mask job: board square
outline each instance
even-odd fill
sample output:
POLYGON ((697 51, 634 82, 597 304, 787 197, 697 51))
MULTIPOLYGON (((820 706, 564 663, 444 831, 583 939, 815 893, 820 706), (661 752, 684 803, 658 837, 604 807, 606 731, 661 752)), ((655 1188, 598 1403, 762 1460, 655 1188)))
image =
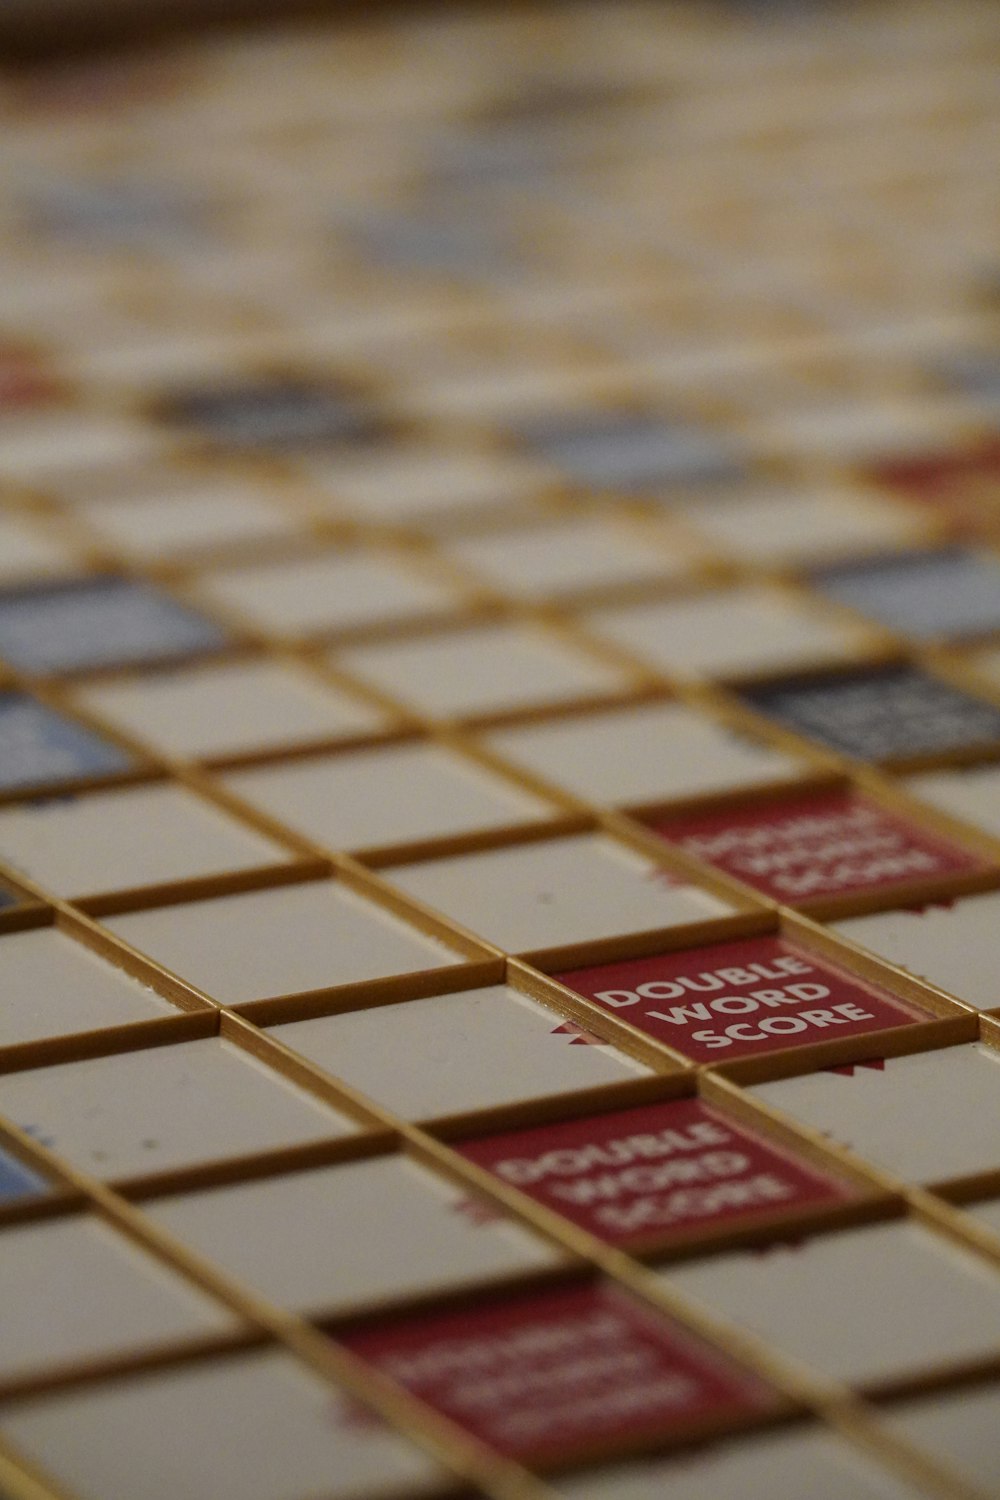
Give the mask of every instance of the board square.
POLYGON ((126 770, 134 762, 129 753, 96 732, 23 693, 0 691, 0 788, 6 790, 72 781, 76 779, 109 775, 126 770))
POLYGON ((273 560, 214 569, 199 576, 199 593, 208 603, 234 612, 256 629, 271 633, 294 635, 330 632, 447 613, 459 602, 453 591, 410 568, 398 566, 392 558, 339 552, 324 555, 314 550, 310 555, 286 561, 273 560))
POLYGON ((221 381, 160 397, 155 412, 161 421, 201 436, 220 447, 244 453, 366 441, 375 433, 372 413, 356 393, 331 385, 284 377, 263 377, 235 385, 221 381))
POLYGON ((804 736, 853 759, 877 761, 899 760, 927 754, 980 746, 991 747, 1000 739, 1000 709, 916 667, 900 666, 801 677, 742 689, 740 694, 751 707, 804 736))
POLYGON ((307 1495, 322 1495, 325 1500, 389 1500, 396 1496, 436 1491, 447 1476, 423 1452, 370 1417, 359 1421, 356 1409, 284 1353, 268 1350, 217 1362, 200 1362, 88 1385, 21 1404, 0 1416, 0 1433, 84 1500, 171 1500, 181 1495, 211 1496, 213 1500, 300 1500, 307 1495))
POLYGON ((11 867, 58 894, 77 897, 104 892, 189 880, 209 875, 267 866, 290 859, 286 851, 180 786, 171 783, 132 787, 0 808, 0 856, 11 867))
POLYGON ((0 1047, 143 1021, 174 1012, 173 1007, 148 987, 53 926, 0 935, 0 1047))
POLYGON ((1000 766, 980 765, 921 774, 907 781, 907 790, 948 814, 996 838, 1000 838, 1000 766))
POLYGON ((963 1480, 989 1494, 996 1481, 996 1446, 997 1424, 1000 1413, 1000 1387, 995 1382, 974 1386, 964 1386, 952 1391, 945 1390, 890 1406, 880 1414, 890 1432, 910 1442, 922 1452, 947 1465, 963 1480))
POLYGON ((764 1252, 757 1248, 667 1268, 661 1273, 669 1286, 747 1329, 806 1366, 850 1384, 869 1384, 986 1355, 995 1346, 1000 1320, 1000 1289, 985 1263, 912 1223, 892 1223, 776 1246, 764 1252))
POLYGON ((0 459, 0 474, 13 483, 37 483, 42 475, 54 477, 89 467, 144 459, 156 453, 161 445, 159 434, 128 416, 60 408, 30 411, 4 422, 3 449, 0 459))
POLYGON ((174 757, 203 759, 373 732, 385 726, 385 715, 290 664, 263 659, 183 668, 89 684, 76 690, 76 701, 117 728, 150 744, 159 753, 174 757))
POLYGON ((996 924, 1000 916, 1000 893, 993 892, 845 920, 834 924, 836 931, 881 957, 942 988, 964 1002, 984 1011, 1000 1007, 1000 984, 992 954, 996 924))
POLYGON ((636 493, 655 491, 673 485, 723 483, 738 474, 740 465, 730 440, 712 430, 674 420, 626 412, 594 411, 582 413, 557 412, 523 418, 516 426, 516 436, 530 449, 560 469, 575 485, 591 490, 636 493))
POLYGON ((460 1311, 413 1316, 345 1337, 348 1347, 496 1450, 532 1463, 559 1461, 611 1440, 663 1437, 712 1418, 737 1417, 767 1405, 765 1388, 668 1319, 632 1300, 612 1285, 599 1283, 515 1297, 460 1311))
POLYGON ((74 509, 102 543, 116 548, 125 557, 146 561, 212 548, 286 539, 302 532, 302 518, 292 509, 271 501, 247 484, 238 485, 221 478, 207 477, 174 494, 134 494, 81 502, 74 509))
POLYGON ((234 1320, 228 1312, 94 1217, 72 1217, 4 1228, 0 1244, 0 1381, 35 1375, 47 1368, 113 1355, 142 1353, 176 1341, 232 1328, 234 1320), (34 1292, 39 1283, 59 1290, 59 1295, 39 1300, 34 1292))
POLYGON ((589 941, 620 934, 693 923, 731 914, 732 907, 707 891, 681 882, 625 847, 598 835, 581 835, 500 848, 390 868, 386 875, 400 889, 512 954, 589 941))
POLYGON ((557 1252, 498 1215, 496 1223, 475 1215, 466 1192, 404 1158, 393 1157, 352 1163, 152 1201, 143 1209, 155 1222, 274 1304, 318 1317, 370 1304, 446 1291, 554 1263, 557 1252))
POLYGON ((621 692, 628 682, 624 674, 563 644, 559 639, 513 625, 504 625, 456 634, 437 634, 425 637, 340 650, 335 662, 418 711, 439 717, 467 717, 621 692))
POLYGON ((938 1183, 1000 1167, 1000 1090, 1000 1054, 985 1046, 968 1044, 758 1085, 754 1092, 761 1101, 794 1117, 903 1180, 914 1183, 938 1183))
POLYGON ((840 1185, 699 1100, 680 1100, 471 1140, 458 1146, 461 1154, 600 1239, 623 1246, 703 1235, 719 1228, 844 1200, 850 1194, 840 1185))
POLYGON ((693 948, 561 973, 556 976, 565 986, 615 1013, 649 1035, 699 1063, 721 1062, 906 1025, 924 1017, 920 1012, 784 939, 765 936, 693 948))
MULTIPOLYGON (((74 571, 76 566, 72 551, 64 545, 55 529, 44 529, 38 525, 30 526, 19 518, 0 516, 0 584, 4 585, 54 576, 74 571)), ((3 407, 3 373, 0 365, 0 412, 3 407)))
POLYGON ((244 892, 129 913, 105 919, 104 925, 118 936, 224 1005, 378 979, 460 963, 459 954, 335 881, 317 881, 244 892))
POLYGON ((859 611, 894 631, 919 639, 950 638, 979 634, 1000 629, 1000 562, 987 554, 955 547, 926 551, 909 551, 812 572, 809 580, 819 592, 859 611))
POLYGON ((227 641, 222 627, 151 585, 109 576, 97 576, 7 589, 0 592, 0 654, 16 668, 28 672, 55 674, 88 669, 172 659, 220 649, 227 641))
POLYGON ((647 1070, 614 1048, 580 1036, 580 1029, 515 990, 498 985, 275 1026, 268 1033, 390 1110, 409 1119, 423 1119, 479 1111, 528 1099, 571 1093, 646 1076, 647 1070))
POLYGON ((217 1037, 24 1071, 0 1078, 0 1113, 84 1172, 111 1179, 145 1175, 345 1135, 356 1127, 349 1121, 243 1051, 217 1037))
POLYGON ((794 1496, 807 1473, 810 1500, 916 1500, 918 1491, 883 1470, 831 1432, 809 1428, 803 1432, 749 1437, 739 1442, 675 1456, 634 1459, 628 1464, 555 1480, 555 1492, 569 1500, 652 1500, 664 1494, 677 1500, 776 1500, 780 1496, 794 1496))
POLYGON ((745 562, 771 566, 786 566, 814 562, 830 557, 857 556, 917 541, 923 529, 919 518, 913 518, 897 504, 877 499, 857 497, 846 491, 783 494, 779 492, 736 491, 702 495, 690 501, 675 501, 671 508, 684 517, 705 541, 745 562))
POLYGON ((585 621, 593 630, 632 651, 659 670, 685 677, 722 677, 788 670, 808 664, 851 659, 871 642, 865 630, 765 586, 747 585, 723 591, 714 591, 668 601, 618 606, 589 612, 585 621))
POLYGON ((771 801, 752 806, 676 816, 651 825, 656 834, 780 902, 795 906, 828 897, 891 889, 987 869, 985 862, 941 837, 925 833, 918 825, 854 793, 838 791, 771 801))
POLYGON ((655 703, 624 710, 556 719, 495 732, 485 737, 489 748, 555 785, 595 802, 630 805, 705 795, 800 777, 806 765, 750 736, 730 730, 683 705, 655 703))

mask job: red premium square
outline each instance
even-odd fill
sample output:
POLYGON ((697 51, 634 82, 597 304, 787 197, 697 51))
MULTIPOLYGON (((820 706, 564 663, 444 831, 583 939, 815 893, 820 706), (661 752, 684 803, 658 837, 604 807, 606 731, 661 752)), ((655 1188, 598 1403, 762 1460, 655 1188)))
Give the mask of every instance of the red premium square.
POLYGON ((772 1399, 766 1387, 684 1329, 608 1284, 589 1284, 516 1297, 454 1311, 422 1314, 349 1335, 342 1340, 349 1348, 494 1449, 523 1461, 548 1464, 648 1438, 665 1439, 768 1407, 772 1399))
POLYGON ((698 1062, 718 1062, 911 1024, 928 1018, 917 1009, 818 960, 814 955, 777 937, 756 937, 582 969, 555 976, 569 988, 619 1015, 644 1032, 698 1062))
POLYGON ((652 828, 660 836, 782 903, 798 906, 818 899, 909 885, 944 876, 962 874, 984 868, 984 864, 973 855, 850 792, 836 792, 664 820, 652 828))
POLYGON ((457 1148, 461 1154, 603 1240, 617 1245, 664 1244, 737 1222, 776 1218, 793 1210, 842 1201, 850 1195, 845 1187, 792 1157, 697 1099, 683 1099, 469 1141, 457 1148))

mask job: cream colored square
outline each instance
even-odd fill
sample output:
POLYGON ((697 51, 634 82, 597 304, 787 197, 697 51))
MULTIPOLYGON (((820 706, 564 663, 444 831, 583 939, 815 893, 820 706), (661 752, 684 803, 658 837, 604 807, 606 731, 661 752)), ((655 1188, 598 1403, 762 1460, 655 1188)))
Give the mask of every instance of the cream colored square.
POLYGON ((494 732, 485 738, 488 746, 519 766, 586 799, 601 803, 630 804, 702 795, 801 776, 806 765, 755 740, 727 729, 702 714, 677 704, 652 704, 621 712, 608 712, 554 720, 494 732))
POLYGON ((201 1362, 85 1386, 19 1405, 0 1416, 0 1433, 81 1500, 237 1500, 394 1500, 399 1495, 436 1490, 446 1478, 433 1460, 389 1429, 364 1420, 328 1386, 282 1352, 268 1350, 217 1362, 201 1362))
POLYGON ((476 766, 442 749, 421 743, 291 762, 232 773, 222 779, 230 790, 316 843, 341 850, 390 845, 534 821, 554 810, 476 766))
POLYGON ((74 570, 77 565, 72 552, 58 543, 50 532, 37 526, 32 527, 16 518, 0 515, 0 583, 5 584, 57 576, 74 570))
POLYGON ((276 661, 264 660, 178 669, 144 676, 121 677, 77 689, 77 701, 118 729, 148 743, 162 754, 185 758, 203 758, 373 731, 386 722, 379 712, 295 668, 276 661))
POLYGON ((715 677, 790 669, 820 662, 853 658, 871 640, 863 628, 841 622, 835 615, 797 604, 776 590, 749 586, 725 591, 714 591, 678 600, 596 611, 587 615, 586 625, 664 671, 688 677, 715 677))
POLYGON ((0 935, 0 1047, 152 1019, 176 1011, 151 989, 53 926, 0 935))
POLYGON ((104 925, 121 938, 225 1005, 413 972, 461 962, 459 955, 338 883, 319 880, 128 913, 105 920, 104 925))
POLYGON ((975 1007, 986 1010, 1000 1007, 1000 979, 994 953, 995 936, 1000 918, 1000 893, 992 892, 955 899, 944 904, 877 913, 840 922, 833 925, 845 937, 975 1007))
POLYGON ((0 1114, 49 1146, 77 1168, 101 1178, 115 1178, 167 1171, 180 1167, 341 1136, 356 1127, 232 1043, 210 1038, 18 1072, 0 1077, 0 1114))
POLYGON ((890 1431, 923 1453, 944 1464, 968 1484, 981 1487, 983 1495, 997 1494, 998 1462, 997 1432, 1000 1427, 1000 1385, 989 1383, 979 1386, 965 1386, 894 1405, 880 1415, 890 1431))
POLYGON ((234 1321, 224 1309, 93 1217, 70 1217, 5 1228, 0 1237, 0 1381, 44 1371, 48 1367, 128 1353, 138 1354, 159 1345, 227 1329, 234 1321))
POLYGON ((127 557, 145 561, 190 550, 293 536, 298 528, 295 510, 266 501, 250 487, 206 482, 204 487, 166 496, 142 495, 96 501, 79 507, 77 512, 89 525, 102 543, 115 548, 127 557))
POLYGON ((989 1265, 914 1224, 893 1223, 814 1238, 761 1253, 757 1248, 668 1268, 661 1273, 667 1285, 742 1326, 808 1368, 849 1383, 869 1383, 984 1356, 995 1350, 1000 1331, 1000 1284, 989 1265))
POLYGON ((586 835, 524 844, 394 867, 385 872, 389 880, 408 894, 511 953, 589 941, 620 934, 698 922, 731 914, 731 907, 706 891, 680 883, 626 848, 600 836, 586 835))
POLYGON ((942 1181, 1000 1167, 1000 1053, 976 1043, 889 1059, 878 1066, 858 1064, 849 1075, 825 1071, 757 1086, 752 1092, 763 1102, 785 1112, 911 1184, 942 1181))
POLYGON ((719 498, 704 496, 676 508, 707 541, 746 562, 774 566, 814 563, 912 544, 922 538, 926 529, 900 506, 887 501, 857 497, 847 492, 785 493, 773 492, 719 498))
POLYGON ((279 863, 290 858, 288 852, 174 783, 127 788, 0 809, 0 858, 13 869, 60 896, 75 896, 174 882, 279 863))
POLYGON ((382 1300, 404 1299, 552 1264, 556 1253, 511 1222, 481 1223, 464 1210, 468 1193, 403 1158, 385 1157, 163 1199, 145 1205, 145 1211, 158 1224, 276 1305, 318 1315, 382 1300))
POLYGON ((530 600, 543 600, 603 586, 672 579, 684 573, 695 561, 693 549, 668 548, 664 542, 658 545, 600 520, 583 518, 560 526, 533 527, 476 536, 451 542, 447 550, 453 559, 471 569, 490 588, 530 600))
POLYGON ((474 510, 521 499, 551 480, 551 474, 541 466, 520 456, 450 447, 429 449, 413 448, 362 459, 318 458, 301 461, 297 470, 314 485, 319 494, 327 493, 334 508, 354 511, 364 518, 379 521, 408 520, 413 517, 434 516, 467 509, 474 510))
POLYGON ((201 575, 198 592, 209 605, 224 606, 258 629, 292 636, 359 627, 417 616, 445 613, 456 606, 456 594, 435 582, 384 557, 346 552, 318 553, 287 562, 271 562, 220 569, 201 575))
POLYGON ((554 638, 514 626, 500 626, 455 634, 439 634, 403 641, 348 649, 338 652, 335 661, 403 703, 432 716, 448 718, 490 713, 620 691, 628 681, 622 674, 563 645, 554 638))
POLYGON ((576 1044, 558 1014, 501 985, 276 1026, 269 1033, 382 1105, 408 1119, 431 1118, 625 1081, 647 1071, 610 1046, 576 1044))
POLYGON ((909 778, 905 784, 908 792, 946 813, 996 838, 1000 837, 1000 766, 983 765, 960 769, 934 771, 909 778))

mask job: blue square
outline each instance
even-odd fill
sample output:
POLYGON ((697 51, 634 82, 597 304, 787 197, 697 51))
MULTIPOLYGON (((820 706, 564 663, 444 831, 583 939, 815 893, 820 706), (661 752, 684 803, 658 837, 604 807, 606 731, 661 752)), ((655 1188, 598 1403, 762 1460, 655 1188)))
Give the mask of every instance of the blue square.
POLYGON ((13 1201, 20 1198, 37 1195, 48 1191, 48 1185, 44 1179, 32 1171, 14 1156, 0 1148, 0 1203, 13 1201))
POLYGON ((180 658, 222 648, 228 640, 221 626, 150 586, 107 575, 61 583, 21 587, 0 592, 0 656, 24 672, 54 673, 180 658))
POLYGON ((111 774, 127 769, 133 760, 127 753, 95 732, 71 720, 24 694, 13 692, 0 692, 0 790, 68 781, 78 778, 111 774))
POLYGON ((262 377, 237 384, 214 383, 174 393, 158 402, 155 414, 167 423, 193 431, 214 445, 236 452, 274 451, 285 452, 303 448, 369 441, 382 435, 382 427, 371 407, 355 391, 326 383, 286 377, 262 377))
POLYGON ((818 590, 837 601, 850 606, 896 632, 922 639, 946 639, 1000 630, 1000 563, 989 556, 955 546, 928 551, 915 551, 814 571, 810 579, 818 590))
POLYGON ((742 468, 724 437, 698 426, 635 414, 596 412, 553 415, 526 420, 518 426, 518 436, 540 455, 561 469, 572 482, 587 489, 620 491, 632 494, 653 491, 661 487, 721 483, 738 478, 742 468))

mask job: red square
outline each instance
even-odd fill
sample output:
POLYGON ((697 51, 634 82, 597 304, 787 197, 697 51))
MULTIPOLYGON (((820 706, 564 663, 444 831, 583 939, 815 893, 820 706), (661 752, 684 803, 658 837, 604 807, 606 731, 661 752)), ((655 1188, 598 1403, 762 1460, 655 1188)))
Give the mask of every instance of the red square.
POLYGON ((755 937, 563 973, 555 977, 569 988, 629 1021, 632 1025, 697 1062, 727 1062, 735 1058, 813 1044, 927 1020, 925 1014, 821 961, 808 951, 774 937, 755 937))
POLYGON ((549 1464, 640 1439, 663 1439, 718 1420, 734 1419, 772 1404, 769 1389, 690 1333, 606 1282, 529 1294, 455 1311, 417 1315, 344 1337, 346 1346, 497 1451, 525 1462, 549 1464))
POLYGON ((514 1132, 459 1144, 459 1153, 596 1236, 615 1245, 664 1244, 735 1222, 770 1219, 797 1209, 843 1201, 851 1195, 845 1187, 793 1158, 698 1099, 684 1099, 514 1132))
POLYGON ((653 825, 653 832, 782 903, 797 906, 822 898, 896 887, 986 868, 980 859, 851 792, 836 792, 664 820, 653 825))

